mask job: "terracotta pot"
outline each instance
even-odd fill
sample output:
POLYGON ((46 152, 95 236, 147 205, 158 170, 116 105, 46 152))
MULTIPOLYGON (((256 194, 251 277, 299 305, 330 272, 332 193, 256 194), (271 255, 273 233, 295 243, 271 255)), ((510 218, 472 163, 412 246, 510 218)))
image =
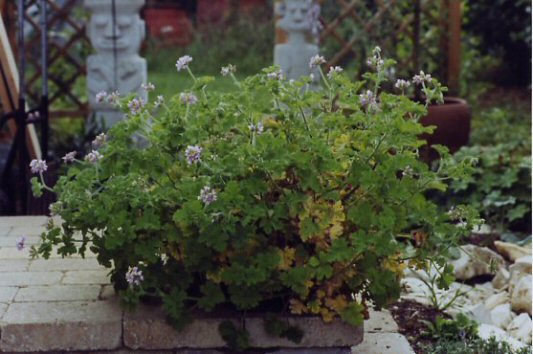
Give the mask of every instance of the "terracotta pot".
MULTIPOLYGON (((446 97, 443 104, 437 105, 431 105, 428 110, 428 114, 420 120, 421 124, 425 126, 437 126, 432 134, 425 134, 420 137, 427 141, 429 146, 437 144, 440 144, 448 147, 452 154, 462 147, 468 144, 471 124, 471 111, 469 106, 465 100, 458 98, 450 97, 446 97)), ((438 158, 438 153, 433 149, 425 149, 422 153, 423 159, 429 162, 438 158)))

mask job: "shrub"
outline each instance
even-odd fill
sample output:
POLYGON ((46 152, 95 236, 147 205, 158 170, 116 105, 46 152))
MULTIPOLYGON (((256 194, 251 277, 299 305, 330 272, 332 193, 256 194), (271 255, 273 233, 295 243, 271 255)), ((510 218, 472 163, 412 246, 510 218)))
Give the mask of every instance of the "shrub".
MULTIPOLYGON (((443 266, 451 245, 471 230, 473 213, 466 207, 453 214, 444 213, 424 195, 429 190, 446 188, 446 179, 464 177, 469 169, 469 159, 455 164, 444 148, 440 148, 443 158, 435 171, 419 160, 418 150, 424 143, 418 136, 430 130, 417 122, 427 109, 405 96, 380 91, 386 70, 394 61, 383 61, 377 48, 371 61, 376 64, 376 71, 365 74, 365 81, 353 83, 337 69, 322 77, 324 88, 313 88, 309 76, 295 82, 283 80, 279 68, 272 67, 239 83, 233 75, 235 67, 225 67, 223 73, 233 77, 240 90, 226 93, 211 93, 207 88, 213 77, 196 78, 189 69, 190 57, 181 57, 177 64, 178 70, 189 72, 195 82, 189 91, 177 94, 165 103, 160 96, 155 103, 145 103, 131 96, 118 103, 128 117, 94 141, 94 150, 81 161, 65 156, 73 165, 52 189, 60 196, 52 209, 62 217, 61 225, 51 224, 34 252, 48 258, 55 244, 60 255, 83 254, 88 247, 97 254, 99 262, 110 269, 111 279, 124 304, 133 307, 147 294, 160 297, 171 323, 179 329, 188 322, 194 309, 209 311, 225 306, 239 311, 268 310, 281 317, 284 313, 321 315, 326 322, 338 317, 353 325, 361 324, 370 301, 378 308, 389 304, 400 296, 399 282, 406 261, 423 266, 429 258, 443 266)), ((245 347, 247 334, 225 322, 220 328, 225 338, 237 348, 245 347)), ((428 98, 442 98, 441 86, 428 76, 416 76, 428 98)), ((270 332, 297 339, 302 330, 269 324, 270 332)), ((32 182, 36 194, 46 187, 35 177, 32 182)), ((311 65, 320 65, 324 59, 316 56, 311 65)), ((43 170, 36 160, 33 167, 40 174, 43 170)))
POLYGON ((483 218, 491 225, 495 227, 501 232, 505 232, 509 230, 530 233, 531 229, 531 123, 529 118, 516 113, 509 109, 496 108, 486 111, 475 123, 472 138, 474 145, 461 149, 454 157, 459 161, 466 156, 478 156, 478 162, 470 178, 455 181, 451 184, 449 203, 466 203, 479 210, 483 218))

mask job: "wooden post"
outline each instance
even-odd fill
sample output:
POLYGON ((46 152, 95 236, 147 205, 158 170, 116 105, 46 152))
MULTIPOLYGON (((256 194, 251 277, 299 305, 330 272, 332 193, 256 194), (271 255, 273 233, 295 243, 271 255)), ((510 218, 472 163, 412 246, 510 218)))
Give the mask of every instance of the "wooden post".
MULTIPOLYGON (((6 113, 18 109, 19 91, 19 81, 18 72, 14 56, 8 39, 8 35, 4 26, 2 18, 2 14, 0 11, 0 63, 4 72, 5 77, 0 77, 0 98, 6 113)), ((33 124, 28 124, 26 128, 26 139, 31 159, 37 158, 41 158, 41 150, 35 128, 33 124)), ((8 131, 10 136, 14 138, 17 127, 14 121, 10 120, 8 123, 8 131)))
POLYGON ((460 63, 461 49, 461 0, 449 0, 448 15, 449 13, 448 38, 448 52, 447 75, 447 83, 450 95, 455 95, 459 94, 460 63))

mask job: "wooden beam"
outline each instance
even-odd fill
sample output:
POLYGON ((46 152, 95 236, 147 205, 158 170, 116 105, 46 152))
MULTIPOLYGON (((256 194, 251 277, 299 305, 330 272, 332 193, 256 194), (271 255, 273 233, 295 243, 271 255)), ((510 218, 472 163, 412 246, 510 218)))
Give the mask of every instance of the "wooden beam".
POLYGON ((449 0, 449 6, 448 11, 449 15, 448 38, 448 59, 447 78, 449 91, 451 95, 458 95, 460 87, 459 82, 460 75, 461 53, 461 0, 449 0))
MULTIPOLYGON (((18 72, 14 56, 9 42, 7 33, 2 18, 2 14, 0 11, 0 64, 5 75, 5 80, 0 76, 0 99, 5 110, 4 113, 14 111, 18 108, 19 90, 19 81, 18 72)), ((41 159, 41 151, 34 124, 27 125, 26 138, 30 156, 31 159, 37 158, 41 159)), ((8 134, 14 139, 17 127, 13 119, 8 121, 8 134)))

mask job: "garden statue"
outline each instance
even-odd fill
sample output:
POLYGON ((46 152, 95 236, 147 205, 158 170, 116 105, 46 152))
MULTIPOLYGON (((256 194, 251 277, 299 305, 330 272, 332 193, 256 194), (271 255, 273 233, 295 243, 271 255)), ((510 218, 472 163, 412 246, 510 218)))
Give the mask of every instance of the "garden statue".
POLYGON ((281 30, 286 36, 286 41, 281 40, 279 34, 276 43, 274 53, 274 64, 279 65, 284 76, 288 79, 299 79, 300 77, 309 75, 313 72, 315 80, 318 80, 319 76, 316 71, 311 69, 309 63, 311 58, 318 55, 319 50, 317 45, 311 40, 317 35, 318 21, 319 5, 310 0, 282 0, 276 3, 276 14, 281 17, 276 23, 278 35, 281 30))
POLYGON ((147 97, 147 92, 141 88, 147 82, 147 67, 146 60, 138 55, 140 47, 145 35, 144 21, 139 17, 139 11, 144 4, 145 0, 84 0, 84 6, 91 11, 92 15, 88 26, 88 36, 96 53, 88 57, 87 68, 87 81, 89 96, 89 105, 98 118, 103 117, 106 126, 112 125, 122 118, 123 114, 114 109, 108 97, 115 97, 114 92, 123 95, 134 93, 146 103, 147 97))

